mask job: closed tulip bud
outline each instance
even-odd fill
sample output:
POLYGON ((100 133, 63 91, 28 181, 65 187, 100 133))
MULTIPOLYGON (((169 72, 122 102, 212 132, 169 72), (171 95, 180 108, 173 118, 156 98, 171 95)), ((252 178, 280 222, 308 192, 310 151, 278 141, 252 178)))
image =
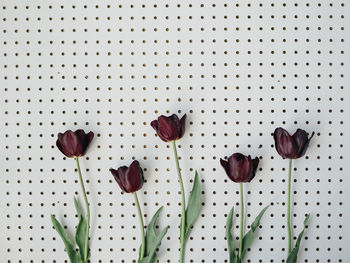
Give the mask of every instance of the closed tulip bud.
POLYGON ((110 170, 116 181, 122 190, 123 191, 127 193, 132 193, 137 191, 142 188, 144 181, 143 171, 139 164, 138 160, 134 160, 129 167, 125 166, 120 166, 117 170, 113 169, 110 169, 110 170))
POLYGON ((185 127, 186 113, 180 120, 176 114, 171 115, 167 117, 167 116, 162 115, 158 117, 158 119, 151 122, 151 125, 157 133, 158 135, 164 142, 168 142, 177 140, 183 137, 185 131, 185 127))
POLYGON ((237 183, 243 183, 250 182, 255 176, 256 171, 259 163, 259 158, 257 157, 253 159, 252 160, 250 156, 246 156, 240 153, 234 153, 229 157, 227 162, 226 160, 220 159, 221 164, 225 170, 229 178, 233 181, 237 183))
POLYGON ((58 133, 58 138, 56 142, 56 145, 62 153, 66 156, 70 158, 75 157, 80 157, 84 155, 85 155, 86 151, 92 140, 94 136, 94 133, 90 131, 90 132, 86 134, 83 129, 79 129, 74 132, 70 130, 68 130, 62 134, 63 133, 58 133))
POLYGON ((276 150, 283 159, 296 159, 304 156, 309 145, 311 139, 314 135, 314 131, 309 139, 305 130, 299 129, 291 136, 285 129, 281 128, 277 128, 274 132, 274 137, 276 150))

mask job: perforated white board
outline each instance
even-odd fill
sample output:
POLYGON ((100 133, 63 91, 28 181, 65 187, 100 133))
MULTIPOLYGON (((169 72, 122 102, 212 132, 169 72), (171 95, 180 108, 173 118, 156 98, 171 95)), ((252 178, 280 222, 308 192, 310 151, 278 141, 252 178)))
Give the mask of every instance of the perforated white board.
POLYGON ((51 225, 50 214, 54 213, 72 231, 77 221, 74 213, 73 198, 75 194, 82 198, 74 161, 64 158, 55 146, 57 132, 81 128, 94 131, 96 136, 86 158, 81 161, 92 210, 91 262, 135 262, 140 241, 137 215, 132 196, 122 193, 109 173, 108 168, 131 164, 133 157, 141 161, 147 182, 139 194, 147 222, 159 206, 165 206, 160 218, 160 227, 171 226, 158 254, 161 262, 177 262, 180 206, 180 199, 174 161, 171 148, 157 137, 148 123, 161 114, 188 113, 186 134, 178 144, 187 196, 191 186, 194 170, 198 169, 203 185, 203 208, 186 247, 186 262, 229 262, 224 235, 226 216, 232 206, 236 206, 235 234, 238 235, 239 186, 228 180, 218 159, 237 151, 261 158, 260 169, 252 183, 245 185, 246 225, 250 224, 262 206, 272 204, 264 217, 256 240, 247 255, 246 262, 282 262, 286 255, 285 196, 288 161, 282 161, 275 151, 271 134, 277 126, 282 126, 293 132, 297 127, 316 132, 306 156, 294 163, 293 228, 294 236, 299 232, 305 215, 311 212, 311 219, 301 246, 299 262, 350 262, 349 237, 349 170, 346 161, 349 157, 349 18, 349 3, 345 1, 113 1, 2 1, 0 5, 0 93, 1 99, 0 128, 0 250, 1 262, 68 262, 62 242, 51 225))

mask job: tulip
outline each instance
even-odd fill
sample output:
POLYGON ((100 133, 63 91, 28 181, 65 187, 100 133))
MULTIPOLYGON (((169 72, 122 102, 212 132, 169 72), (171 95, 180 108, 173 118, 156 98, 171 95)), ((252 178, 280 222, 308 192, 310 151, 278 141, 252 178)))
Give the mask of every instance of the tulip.
MULTIPOLYGON (((284 129, 279 127, 275 129, 274 134, 275 147, 279 155, 284 159, 289 159, 288 187, 287 206, 287 222, 288 244, 288 249, 287 253, 288 257, 287 262, 290 262, 289 258, 295 257, 298 252, 299 247, 292 250, 292 241, 291 218, 291 184, 292 162, 293 159, 297 159, 304 156, 311 140, 314 135, 314 131, 309 138, 307 133, 305 130, 299 129, 292 135, 288 134, 290 133, 284 129)), ((309 217, 306 218, 305 223, 307 223, 309 217)))
MULTIPOLYGON (((235 247, 231 240, 232 240, 230 232, 232 225, 232 221, 233 207, 227 222, 227 237, 229 249, 230 257, 230 263, 236 262, 241 263, 244 257, 244 251, 248 248, 244 248, 243 239, 247 243, 247 239, 254 239, 252 234, 247 237, 243 238, 244 226, 244 216, 243 193, 243 183, 247 183, 251 181, 255 176, 256 172, 259 162, 259 158, 251 159, 250 155, 246 156, 240 153, 234 153, 229 157, 227 161, 220 159, 220 162, 226 173, 229 178, 233 181, 240 184, 240 199, 241 203, 240 230, 240 243, 237 257, 234 250, 229 248, 235 247)), ((257 218, 258 225, 267 207, 260 212, 257 218)), ((251 231, 254 232, 256 227, 255 228, 251 227, 251 231)))
POLYGON ((305 130, 299 129, 291 136, 285 129, 281 128, 277 128, 274 133, 275 147, 280 156, 284 159, 297 159, 304 156, 309 145, 310 141, 314 135, 314 131, 309 139, 305 130))
POLYGON ((229 178, 233 181, 237 183, 246 183, 251 181, 255 176, 256 170, 259 163, 259 159, 257 156, 256 158, 252 160, 250 156, 246 156, 240 153, 234 153, 229 157, 227 162, 226 160, 220 159, 221 164, 225 170, 229 178))
POLYGON ((169 142, 177 140, 183 137, 185 131, 185 127, 186 113, 180 120, 179 117, 175 114, 172 115, 167 117, 163 115, 159 116, 157 120, 152 120, 151 125, 157 133, 160 138, 165 142, 169 142))
POLYGON ((142 214, 138 198, 136 192, 142 188, 144 181, 143 171, 139 164, 138 160, 134 160, 129 167, 125 166, 121 166, 116 170, 111 168, 110 170, 114 178, 122 190, 127 193, 133 193, 138 213, 139 217, 140 226, 141 232, 141 237, 142 241, 139 262, 144 258, 145 252, 146 242, 145 238, 144 225, 142 214))
POLYGON ((160 243, 163 238, 168 230, 169 226, 163 229, 159 235, 156 234, 155 225, 157 219, 163 207, 159 208, 152 218, 151 221, 147 227, 147 232, 144 231, 145 227, 144 223, 141 209, 139 201, 136 192, 142 188, 144 181, 143 171, 139 164, 138 160, 134 160, 129 167, 125 166, 121 166, 116 170, 111 168, 110 170, 113 176, 123 192, 129 193, 133 193, 138 214, 140 226, 142 243, 140 249, 138 262, 157 262, 156 250, 160 243))
POLYGON ((180 251, 179 262, 182 263, 184 259, 184 254, 186 239, 188 238, 191 227, 194 222, 198 216, 200 211, 201 204, 200 197, 200 182, 198 177, 198 173, 196 171, 193 187, 190 196, 190 202, 189 202, 186 211, 186 205, 183 181, 182 179, 177 150, 176 145, 176 140, 182 138, 185 132, 186 113, 181 119, 175 114, 172 115, 167 117, 167 116, 162 115, 157 118, 157 120, 152 120, 151 125, 157 133, 161 140, 165 142, 171 142, 173 150, 177 173, 180 186, 181 198, 181 208, 180 239, 180 251), (188 218, 187 211, 191 211, 191 218, 188 218))
POLYGON ((63 133, 58 133, 58 138, 56 142, 56 145, 61 152, 68 158, 74 158, 76 161, 80 184, 83 193, 86 209, 86 218, 81 214, 82 210, 79 203, 74 198, 76 208, 79 215, 79 224, 76 229, 77 233, 76 235, 79 240, 77 244, 79 247, 79 252, 75 251, 75 247, 70 247, 71 243, 66 241, 66 235, 62 235, 62 228, 59 223, 52 214, 51 218, 55 228, 61 236, 66 246, 66 250, 71 260, 74 258, 79 258, 82 262, 86 263, 89 259, 88 246, 89 237, 90 221, 90 209, 79 163, 79 158, 85 155, 88 148, 94 136, 94 132, 85 133, 83 129, 79 129, 74 132, 69 130, 63 133), (81 230, 83 226, 85 226, 85 230, 81 230))
POLYGON ((143 185, 144 181, 143 171, 139 164, 138 160, 134 160, 129 167, 125 166, 119 167, 117 170, 113 169, 110 170, 116 181, 122 190, 123 191, 127 193, 132 193, 137 191, 140 190, 143 185))
POLYGON ((56 144, 59 150, 66 156, 70 158, 75 157, 80 157, 84 155, 85 155, 86 151, 92 140, 94 136, 94 133, 90 131, 90 132, 86 134, 83 129, 79 129, 74 132, 70 130, 68 130, 64 133, 58 133, 58 138, 56 142, 56 144))

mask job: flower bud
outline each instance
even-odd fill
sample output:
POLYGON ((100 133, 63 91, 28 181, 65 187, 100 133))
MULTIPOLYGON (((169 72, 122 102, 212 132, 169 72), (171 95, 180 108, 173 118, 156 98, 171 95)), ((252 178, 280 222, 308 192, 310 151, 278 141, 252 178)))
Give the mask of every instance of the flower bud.
POLYGON ((185 127, 186 113, 180 120, 176 114, 171 115, 167 117, 167 116, 162 115, 158 117, 158 119, 151 122, 151 125, 157 133, 158 135, 163 141, 168 142, 172 141, 177 140, 183 137, 185 131, 185 127))
POLYGON ((116 181, 122 190, 123 191, 127 193, 132 193, 137 191, 142 188, 144 181, 143 171, 139 164, 138 160, 134 160, 129 167, 125 166, 120 166, 117 170, 113 169, 110 169, 110 170, 116 181))
POLYGON ((233 181, 237 183, 243 183, 250 182, 255 176, 256 171, 259 163, 259 159, 257 156, 256 158, 252 160, 250 156, 246 156, 240 153, 234 153, 229 157, 227 162, 226 160, 220 159, 221 164, 225 170, 229 178, 233 181))
POLYGON ((68 130, 62 134, 63 133, 58 133, 58 138, 56 142, 56 145, 61 152, 66 156, 70 158, 75 157, 80 157, 84 155, 85 155, 86 151, 92 140, 94 136, 94 133, 90 131, 90 132, 86 134, 83 129, 79 129, 74 132, 70 130, 68 130))
POLYGON ((296 159, 304 156, 309 145, 310 140, 314 135, 314 131, 309 139, 305 130, 299 129, 291 136, 285 129, 281 128, 277 128, 274 132, 275 147, 280 156, 284 159, 296 159))

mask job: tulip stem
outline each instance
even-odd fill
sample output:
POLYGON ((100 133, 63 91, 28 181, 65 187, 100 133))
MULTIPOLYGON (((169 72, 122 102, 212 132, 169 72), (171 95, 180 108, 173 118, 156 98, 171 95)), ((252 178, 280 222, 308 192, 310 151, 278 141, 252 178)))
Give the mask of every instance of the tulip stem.
POLYGON ((172 143, 174 154, 179 183, 180 183, 181 192, 182 204, 181 202, 182 210, 181 220, 180 231, 180 260, 179 258, 180 263, 184 262, 183 261, 184 254, 185 238, 186 215, 185 206, 185 196, 183 182, 181 174, 181 170, 179 164, 178 156, 177 151, 175 140, 171 142, 172 143))
POLYGON ((141 235, 142 241, 140 255, 139 262, 144 258, 145 250, 145 240, 144 225, 143 218, 139 202, 136 191, 133 194, 134 196, 137 209, 138 213, 140 226, 141 230, 141 235))
POLYGON ((88 258, 88 247, 89 237, 90 219, 90 210, 86 192, 81 172, 79 161, 79 157, 75 157, 78 171, 81 188, 83 192, 86 207, 87 217, 86 232, 84 250, 84 262, 87 262, 88 258))
POLYGON ((287 210, 287 221, 288 239, 288 256, 289 256, 291 252, 292 242, 291 223, 291 211, 290 213, 291 208, 290 204, 291 198, 291 181, 292 163, 292 159, 289 159, 289 165, 288 184, 288 191, 287 210))
POLYGON ((240 221, 240 239, 239 252, 238 257, 239 263, 241 263, 243 261, 242 256, 243 239, 244 217, 244 211, 243 194, 243 183, 240 183, 240 196, 241 202, 240 206, 241 210, 240 221))

